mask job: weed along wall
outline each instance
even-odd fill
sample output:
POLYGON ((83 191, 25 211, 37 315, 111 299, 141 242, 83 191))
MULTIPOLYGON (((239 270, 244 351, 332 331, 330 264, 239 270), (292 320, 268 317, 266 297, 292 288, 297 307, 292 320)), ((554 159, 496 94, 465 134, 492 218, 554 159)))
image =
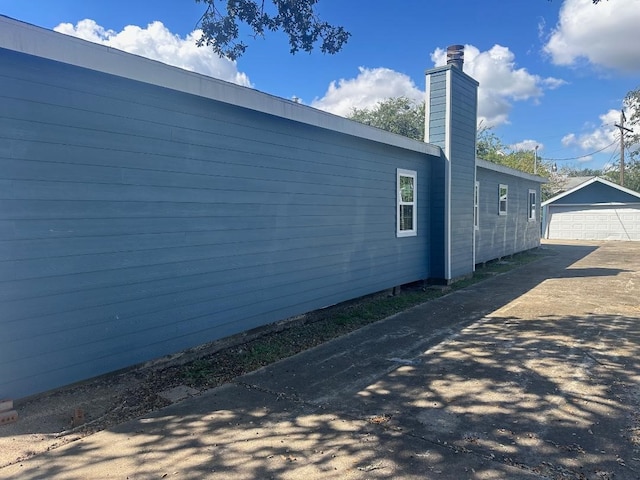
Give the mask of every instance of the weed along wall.
POLYGON ((414 141, 279 98, 36 27, 0 15, 0 331, 0 398, 19 398, 126 367, 305 312, 417 280, 432 279, 448 282, 473 271, 476 83, 454 65, 431 71, 427 128, 434 144, 414 141))

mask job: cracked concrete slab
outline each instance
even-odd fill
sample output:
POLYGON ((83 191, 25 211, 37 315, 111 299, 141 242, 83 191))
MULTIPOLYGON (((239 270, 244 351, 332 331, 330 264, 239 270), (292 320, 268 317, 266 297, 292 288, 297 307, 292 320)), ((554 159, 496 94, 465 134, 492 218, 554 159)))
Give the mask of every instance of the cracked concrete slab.
POLYGON ((184 385, 178 385, 178 386, 159 392, 158 395, 162 398, 171 403, 175 403, 198 394, 200 393, 200 391, 191 387, 184 385))

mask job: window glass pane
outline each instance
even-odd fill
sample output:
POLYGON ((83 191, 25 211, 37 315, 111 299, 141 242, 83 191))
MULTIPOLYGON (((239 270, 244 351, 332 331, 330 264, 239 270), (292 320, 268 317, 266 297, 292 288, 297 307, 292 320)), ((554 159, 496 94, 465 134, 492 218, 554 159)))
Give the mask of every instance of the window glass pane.
POLYGON ((474 227, 478 229, 479 223, 479 182, 475 182, 474 189, 474 227))
POLYGON ((413 202, 413 190, 414 192, 413 177, 401 176, 400 179, 400 184, 401 200, 404 202, 413 202))
POLYGON ((529 220, 535 220, 536 216, 536 193, 534 192, 529 192, 529 220))
POLYGON ((506 214, 507 210, 508 192, 508 186, 506 185, 500 185, 499 188, 499 213, 502 215, 506 214))
POLYGON ((417 172, 412 170, 396 169, 396 187, 397 191, 396 206, 396 236, 400 237, 417 236, 417 194, 417 172))
POLYGON ((409 230, 413 230, 413 205, 400 205, 400 231, 409 230))

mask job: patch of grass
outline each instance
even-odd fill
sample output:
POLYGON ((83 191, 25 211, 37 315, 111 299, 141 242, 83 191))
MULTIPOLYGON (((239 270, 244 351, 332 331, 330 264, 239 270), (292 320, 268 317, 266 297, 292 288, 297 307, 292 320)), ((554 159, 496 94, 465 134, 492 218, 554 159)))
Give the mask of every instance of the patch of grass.
POLYGON ((204 381, 208 378, 214 373, 214 369, 212 363, 204 359, 198 359, 189 363, 185 369, 183 374, 186 379, 188 379, 189 383, 196 384, 200 383, 204 381))
POLYGON ((229 348, 184 364, 182 377, 184 382, 198 388, 217 386, 239 376, 298 353, 413 307, 443 296, 450 292, 464 288, 496 275, 502 274, 538 259, 547 253, 539 249, 534 252, 524 252, 505 259, 491 262, 477 269, 471 277, 463 279, 449 286, 441 288, 425 288, 421 282, 404 286, 398 295, 374 294, 307 314, 304 322, 291 324, 281 331, 267 333, 239 346, 229 348))

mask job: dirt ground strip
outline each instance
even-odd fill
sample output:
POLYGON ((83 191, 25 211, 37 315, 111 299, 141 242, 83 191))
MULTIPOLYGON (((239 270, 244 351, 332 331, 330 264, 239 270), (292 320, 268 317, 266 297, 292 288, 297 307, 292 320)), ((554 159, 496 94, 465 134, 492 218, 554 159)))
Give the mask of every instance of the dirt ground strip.
MULTIPOLYGON (((155 412, 53 449, 59 427, 44 416, 26 432, 18 433, 7 425, 0 430, 0 449, 5 467, 0 469, 0 478, 283 478, 390 479, 394 478, 483 479, 640 479, 640 266, 640 242, 578 243, 551 243, 546 246, 553 254, 525 267, 461 290, 240 378, 227 385, 204 392, 155 412), (11 442, 28 443, 51 450, 22 461, 6 455, 11 442)), ((68 432, 62 443, 81 436, 81 432, 68 432)), ((69 424, 68 411, 54 414, 69 424)))

